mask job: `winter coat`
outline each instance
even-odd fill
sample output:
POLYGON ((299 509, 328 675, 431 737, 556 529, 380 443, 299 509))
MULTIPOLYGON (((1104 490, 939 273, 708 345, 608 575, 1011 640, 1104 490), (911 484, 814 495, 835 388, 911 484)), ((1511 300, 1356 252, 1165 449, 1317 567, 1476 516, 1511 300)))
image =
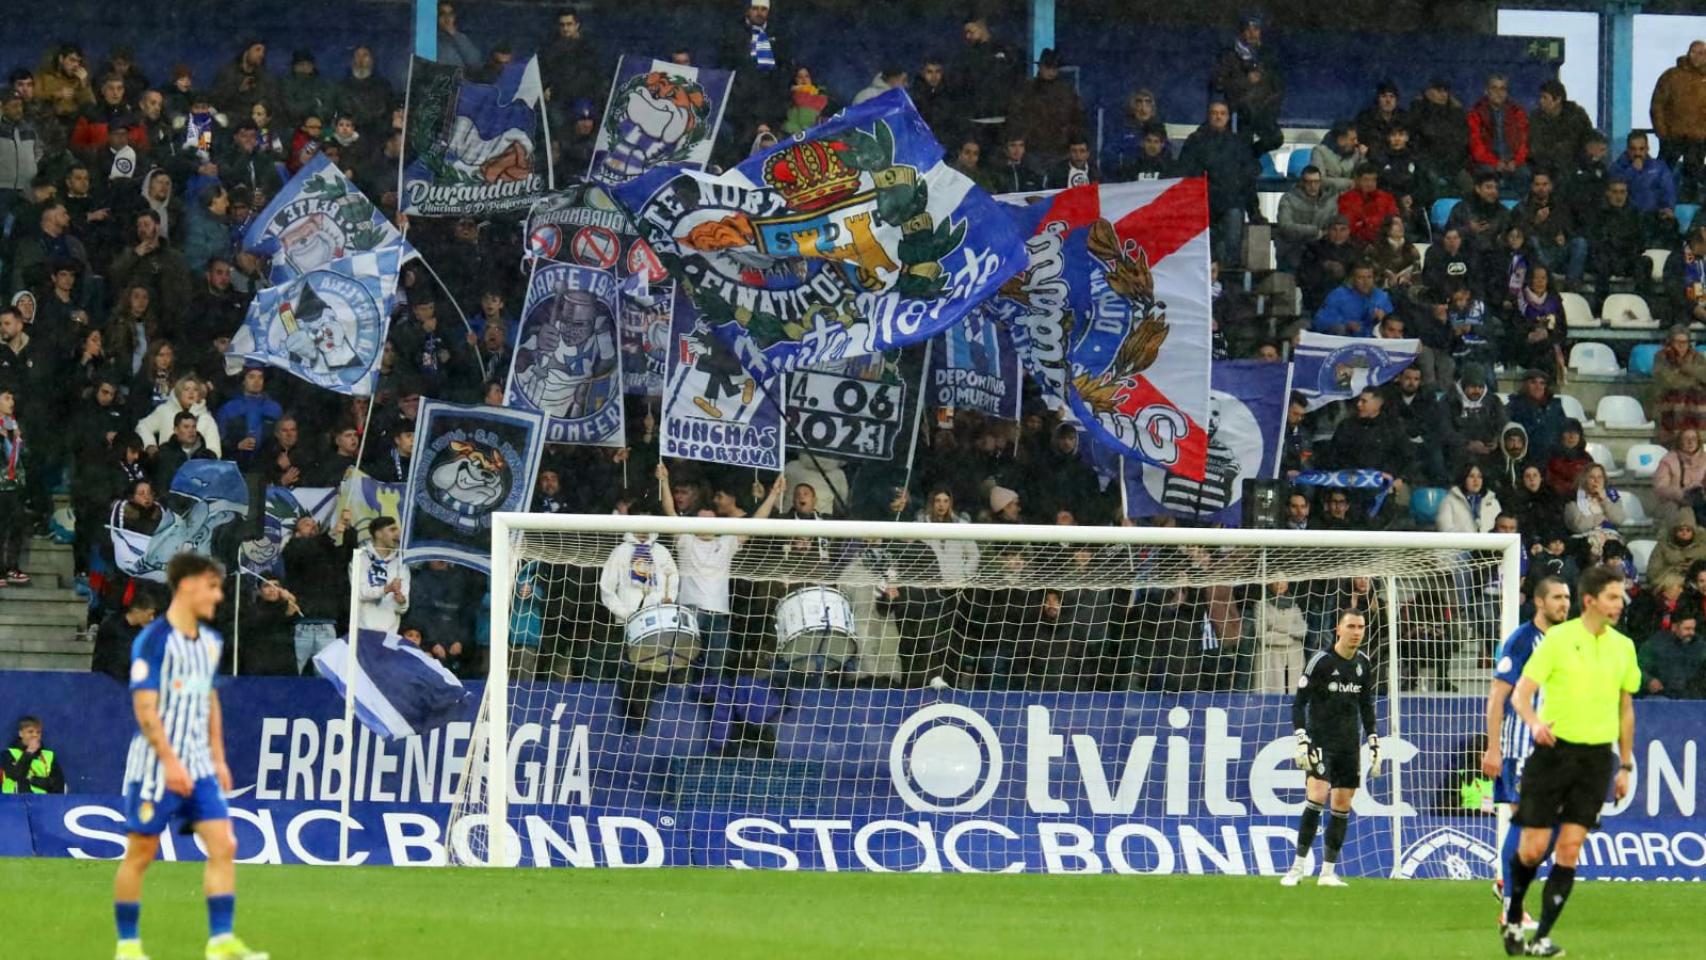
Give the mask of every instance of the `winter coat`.
POLYGON ((1651 584, 1668 572, 1674 572, 1685 577, 1687 569, 1695 562, 1706 559, 1706 532, 1683 520, 1673 526, 1654 548, 1649 558, 1645 573, 1645 580, 1651 584), (1685 524, 1694 529, 1694 536, 1685 544, 1675 537, 1674 528, 1685 524))
MULTIPOLYGON (((1489 100, 1484 97, 1468 112, 1469 146, 1470 159, 1478 166, 1494 167, 1501 159, 1495 152, 1494 110, 1489 100)), ((1529 157, 1529 119, 1526 111, 1514 101, 1506 99, 1503 109, 1502 122, 1508 160, 1518 166, 1526 164, 1529 157)))
POLYGON ((1611 165, 1610 178, 1628 183, 1629 189, 1629 206, 1643 213, 1647 213, 1674 208, 1677 200, 1677 179, 1667 164, 1655 157, 1647 157, 1638 169, 1625 154, 1611 165))
POLYGON ((228 260, 233 256, 231 231, 228 226, 214 217, 208 210, 198 204, 186 215, 186 230, 183 239, 183 254, 186 266, 194 275, 203 273, 209 260, 219 256, 228 260))
POLYGON ((1698 451, 1692 455, 1686 455, 1678 448, 1668 453, 1661 459, 1653 480, 1653 489, 1655 496, 1661 503, 1676 507, 1687 506, 1690 492, 1700 488, 1706 483, 1706 450, 1698 451))
MULTIPOLYGON (((981 556, 976 541, 958 540, 924 540, 925 544, 934 555, 942 578, 949 582, 965 581, 976 574, 981 556)), ((915 522, 923 523, 930 522, 928 511, 920 509, 915 516, 915 522)), ((966 515, 956 513, 951 522, 964 524, 971 522, 966 515)))
POLYGON ((1226 129, 1217 131, 1204 124, 1189 136, 1181 150, 1179 158, 1182 176, 1207 175, 1209 183, 1209 204, 1211 217, 1217 217, 1228 211, 1243 209, 1253 192, 1259 166, 1251 147, 1248 134, 1226 129))
POLYGON ((1535 169, 1561 172, 1569 167, 1581 153, 1588 137, 1594 130, 1593 124, 1583 108, 1574 101, 1564 100, 1557 115, 1550 115, 1540 108, 1529 116, 1529 138, 1530 160, 1535 169))
POLYGON ((1513 396, 1507 407, 1510 420, 1524 429, 1530 455, 1543 459, 1551 456, 1558 447, 1565 423, 1569 419, 1565 413, 1561 401, 1549 393, 1542 403, 1537 404, 1521 392, 1513 396))
POLYGON ((1356 169, 1363 161, 1361 154, 1354 151, 1348 155, 1342 155, 1330 143, 1322 142, 1311 149, 1310 163, 1321 170, 1324 186, 1339 194, 1352 189, 1356 169))
POLYGON ((1675 65, 1664 72, 1656 83, 1650 105, 1652 124, 1662 141, 1681 140, 1706 140, 1706 71, 1692 66, 1686 56, 1678 56, 1675 65))
POLYGON ((1502 511, 1497 495, 1489 489, 1484 489, 1478 515, 1472 512, 1468 497, 1460 487, 1453 486, 1440 505, 1436 520, 1437 530, 1447 533, 1489 533, 1493 531, 1496 519, 1502 511))
POLYGON ((152 482, 156 491, 164 491, 168 489, 179 468, 191 460, 207 460, 218 459, 199 436, 196 445, 191 449, 186 450, 174 439, 160 447, 156 456, 152 482))
POLYGON ((640 609, 674 601, 679 593, 679 578, 677 566, 668 548, 654 534, 641 537, 628 533, 605 561, 599 581, 600 599, 616 623, 624 624, 640 609), (649 548, 650 560, 636 559, 635 554, 643 547, 649 548))
POLYGON ((370 542, 357 550, 352 560, 359 599, 357 625, 360 629, 377 630, 387 634, 398 632, 402 614, 408 611, 411 581, 411 572, 403 562, 401 548, 393 550, 389 557, 381 557, 370 542), (404 599, 400 604, 395 596, 384 591, 391 580, 400 580, 404 599))
POLYGON ((1362 294, 1348 284, 1343 284, 1331 291, 1315 316, 1311 328, 1317 332, 1343 336, 1371 337, 1379 321, 1374 316, 1375 309, 1389 315, 1393 312, 1394 306, 1386 291, 1376 287, 1367 295, 1362 294), (1350 324, 1357 324, 1357 329, 1351 329, 1350 324))
MULTIPOLYGON (((44 147, 34 126, 25 119, 14 121, 0 119, 0 191, 24 191, 30 188, 31 182, 37 173, 39 163, 44 153, 44 147)), ((6 211, 0 211, 1 217, 6 211)))
POLYGON ((1460 103, 1452 97, 1444 104, 1436 106, 1424 96, 1416 98, 1409 107, 1408 115, 1412 133, 1412 145, 1427 167, 1437 176, 1449 178, 1464 168, 1467 157, 1468 129, 1466 115, 1460 103))
POLYGON ((1368 195, 1353 189, 1340 194, 1337 201, 1339 214, 1348 220, 1353 237, 1366 244, 1373 244, 1381 235, 1384 222, 1387 217, 1398 215, 1399 209, 1396 200, 1390 193, 1377 189, 1368 195))
POLYGON ((1655 355, 1653 364, 1654 398, 1653 414, 1658 426, 1656 440, 1667 444, 1682 430, 1689 427, 1701 427, 1706 419, 1706 358, 1691 348, 1678 357, 1666 349, 1655 355))
POLYGON ((328 533, 321 533, 312 537, 293 537, 285 544, 282 554, 286 582, 297 596, 305 617, 342 622, 347 619, 349 607, 349 558, 355 547, 355 530, 351 527, 346 529, 343 545, 336 544, 328 533))
POLYGON ((1652 680, 1658 680, 1663 687, 1655 694, 1675 698, 1699 698, 1706 683, 1706 643, 1698 634, 1686 643, 1680 640, 1668 629, 1645 639, 1640 648, 1638 659, 1642 674, 1643 692, 1652 680))
POLYGON ((1281 199, 1278 207, 1275 241, 1281 261, 1292 262, 1287 256, 1300 257, 1304 246, 1322 235, 1339 212, 1337 193, 1324 184, 1316 197, 1310 197, 1300 185, 1293 186, 1281 199))
POLYGON ((1066 154, 1068 138, 1075 133, 1082 133, 1085 128, 1083 105, 1074 87, 1066 79, 1045 80, 1039 77, 1029 80, 1013 98, 1006 109, 1007 129, 1023 135, 1029 150, 1044 157, 1058 158, 1066 154))
POLYGON ((1584 535, 1603 528, 1608 523, 1613 529, 1622 525, 1628 517, 1621 499, 1610 499, 1616 493, 1608 486, 1606 501, 1589 500, 1584 508, 1574 496, 1565 502, 1564 516, 1566 525, 1571 532, 1578 535, 1584 535))
MULTIPOLYGON (((1449 405, 1451 428, 1456 440, 1463 444, 1475 441, 1480 441, 1496 449, 1507 422, 1507 415, 1504 402, 1496 391, 1489 389, 1483 396, 1479 406, 1471 406, 1460 385, 1454 385, 1449 405)), ((1495 452, 1488 457, 1497 456, 1495 452)))
POLYGON ((1332 463, 1322 465, 1335 469, 1375 469, 1397 476, 1405 475, 1410 463, 1410 445, 1395 417, 1384 413, 1374 418, 1354 416, 1340 423, 1332 438, 1332 463))
MULTIPOLYGON (((175 416, 182 408, 176 398, 172 398, 156 407, 136 424, 136 431, 145 446, 164 447, 172 442, 175 416)), ((215 458, 223 455, 217 423, 209 413, 204 402, 198 402, 188 410, 197 416, 197 429, 215 458)))

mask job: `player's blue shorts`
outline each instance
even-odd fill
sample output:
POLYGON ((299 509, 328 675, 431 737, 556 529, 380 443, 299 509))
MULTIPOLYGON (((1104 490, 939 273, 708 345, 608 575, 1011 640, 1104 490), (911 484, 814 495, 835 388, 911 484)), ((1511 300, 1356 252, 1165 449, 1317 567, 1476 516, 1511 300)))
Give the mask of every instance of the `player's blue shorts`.
POLYGON ((183 833, 199 822, 229 819, 228 807, 216 779, 212 777, 204 777, 194 781, 192 792, 186 797, 167 790, 159 800, 149 801, 140 799, 141 785, 133 783, 126 786, 124 811, 126 832, 156 836, 175 824, 183 833))
POLYGON ((1494 784, 1494 803, 1511 804, 1519 803, 1519 790, 1520 778, 1526 759, 1521 760, 1505 757, 1502 762, 1502 769, 1494 784))

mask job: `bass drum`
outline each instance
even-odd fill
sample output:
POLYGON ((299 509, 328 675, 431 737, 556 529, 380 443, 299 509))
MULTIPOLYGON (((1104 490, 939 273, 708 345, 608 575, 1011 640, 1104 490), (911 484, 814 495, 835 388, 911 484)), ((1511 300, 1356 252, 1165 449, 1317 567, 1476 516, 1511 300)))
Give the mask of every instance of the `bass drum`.
POLYGON ((788 670, 803 673, 839 673, 846 669, 858 652, 858 637, 851 604, 840 591, 827 587, 808 587, 793 591, 782 598, 776 609, 777 661, 788 670))
POLYGON ((691 608, 673 604, 662 604, 641 609, 628 620, 625 627, 625 651, 628 659, 640 673, 665 673, 689 666, 699 654, 700 644, 697 616, 691 608))

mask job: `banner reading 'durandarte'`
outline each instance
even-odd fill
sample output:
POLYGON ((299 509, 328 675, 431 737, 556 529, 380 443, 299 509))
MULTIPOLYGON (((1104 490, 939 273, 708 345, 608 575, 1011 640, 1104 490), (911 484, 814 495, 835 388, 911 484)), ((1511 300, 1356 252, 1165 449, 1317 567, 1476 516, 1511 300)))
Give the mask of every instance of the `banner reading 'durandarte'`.
POLYGON ((443 65, 416 57, 411 67, 404 130, 404 174, 400 204, 402 213, 421 216, 484 215, 525 212, 534 200, 553 186, 550 143, 537 57, 511 63, 492 84, 470 81, 461 67, 443 65))

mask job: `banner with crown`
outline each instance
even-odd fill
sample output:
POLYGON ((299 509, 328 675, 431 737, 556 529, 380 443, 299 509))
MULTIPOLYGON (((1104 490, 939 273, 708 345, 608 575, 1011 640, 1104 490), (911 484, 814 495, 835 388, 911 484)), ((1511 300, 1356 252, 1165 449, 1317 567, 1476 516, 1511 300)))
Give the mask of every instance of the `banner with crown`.
POLYGON ((672 276, 683 283, 706 320, 730 343, 748 337, 776 371, 842 360, 926 340, 955 323, 1026 265, 1025 237, 989 194, 942 162, 943 152, 903 91, 895 90, 853 107, 717 176, 676 167, 659 168, 610 189, 672 276))

